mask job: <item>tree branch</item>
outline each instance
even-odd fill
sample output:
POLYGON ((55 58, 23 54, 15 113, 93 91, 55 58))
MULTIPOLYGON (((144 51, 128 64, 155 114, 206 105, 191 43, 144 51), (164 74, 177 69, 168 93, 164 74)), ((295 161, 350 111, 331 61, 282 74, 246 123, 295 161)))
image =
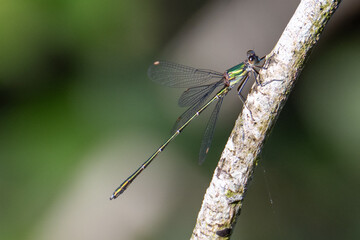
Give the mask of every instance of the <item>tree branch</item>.
POLYGON ((246 191, 266 139, 270 132, 296 81, 313 46, 317 43, 324 28, 330 18, 338 7, 340 0, 302 0, 275 47, 267 57, 264 69, 260 70, 260 80, 263 86, 258 86, 254 84, 247 98, 246 105, 237 120, 223 152, 210 184, 206 192, 191 239, 229 239, 240 212, 246 191))

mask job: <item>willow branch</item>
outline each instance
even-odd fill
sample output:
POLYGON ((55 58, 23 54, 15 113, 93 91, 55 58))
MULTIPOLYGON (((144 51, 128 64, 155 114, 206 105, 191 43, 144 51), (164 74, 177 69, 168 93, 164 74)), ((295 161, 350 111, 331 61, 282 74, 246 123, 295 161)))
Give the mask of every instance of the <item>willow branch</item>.
POLYGON ((340 0, 302 0, 273 50, 267 57, 264 69, 260 71, 260 78, 261 86, 254 84, 248 96, 242 113, 238 118, 224 150, 204 198, 191 239, 229 239, 241 210, 245 194, 264 144, 265 140, 269 134, 297 79, 311 50, 317 42, 325 26, 339 5, 340 0))

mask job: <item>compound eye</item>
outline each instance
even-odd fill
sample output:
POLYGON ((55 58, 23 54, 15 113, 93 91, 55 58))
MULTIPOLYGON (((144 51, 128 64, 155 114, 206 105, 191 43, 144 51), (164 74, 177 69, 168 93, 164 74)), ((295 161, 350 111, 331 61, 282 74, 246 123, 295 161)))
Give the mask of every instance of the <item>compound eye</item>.
POLYGON ((249 56, 248 60, 251 62, 255 61, 254 60, 254 57, 253 56, 249 56))

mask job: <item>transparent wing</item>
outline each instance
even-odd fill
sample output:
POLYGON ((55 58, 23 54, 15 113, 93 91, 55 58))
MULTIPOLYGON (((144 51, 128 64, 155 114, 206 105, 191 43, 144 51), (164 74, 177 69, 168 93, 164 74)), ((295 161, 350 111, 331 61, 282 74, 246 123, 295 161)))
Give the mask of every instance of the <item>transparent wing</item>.
POLYGON ((220 81, 213 84, 206 85, 190 88, 183 92, 178 101, 178 105, 181 107, 191 106, 192 105, 198 102, 206 95, 210 93, 211 94, 214 90, 216 88, 222 84, 224 82, 220 81))
POLYGON ((187 109, 176 121, 172 130, 172 134, 173 133, 176 131, 184 124, 193 116, 197 113, 199 109, 203 106, 205 102, 209 97, 214 90, 219 86, 220 86, 221 82, 211 85, 212 87, 208 89, 208 91, 203 93, 201 96, 196 98, 197 102, 191 101, 194 102, 192 106, 187 109))
POLYGON ((220 110, 222 104, 223 98, 221 97, 215 107, 211 115, 205 130, 203 138, 200 149, 199 156, 199 164, 201 164, 204 162, 211 145, 216 124, 220 110))
POLYGON ((151 80, 160 84, 170 87, 188 88, 198 86, 207 83, 212 80, 219 80, 223 77, 222 73, 210 70, 202 69, 198 69, 190 67, 175 63, 164 61, 156 61, 149 67, 148 71, 148 75, 151 80))

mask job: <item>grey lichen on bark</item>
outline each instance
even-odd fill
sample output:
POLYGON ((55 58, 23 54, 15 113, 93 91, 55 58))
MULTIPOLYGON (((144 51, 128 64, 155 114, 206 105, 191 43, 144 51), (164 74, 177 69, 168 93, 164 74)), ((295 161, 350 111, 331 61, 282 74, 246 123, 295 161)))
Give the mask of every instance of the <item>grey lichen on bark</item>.
POLYGON ((260 71, 259 80, 262 84, 253 86, 248 96, 242 113, 237 120, 216 168, 211 182, 206 192, 191 239, 229 239, 241 209, 247 188, 262 150, 265 141, 270 132, 298 77, 311 50, 318 40, 326 24, 337 8, 341 1, 319 0, 302 0, 273 50, 267 57, 264 68, 260 71))

